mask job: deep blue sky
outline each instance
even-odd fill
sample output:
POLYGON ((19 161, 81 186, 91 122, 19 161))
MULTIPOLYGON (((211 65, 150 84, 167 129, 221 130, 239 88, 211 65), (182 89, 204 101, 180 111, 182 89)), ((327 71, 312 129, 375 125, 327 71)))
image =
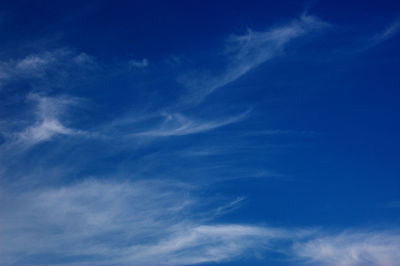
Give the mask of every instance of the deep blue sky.
POLYGON ((400 79, 400 2, 391 1, 46 1, 0 1, 0 265, 351 265, 400 265, 400 154, 399 93, 400 79))

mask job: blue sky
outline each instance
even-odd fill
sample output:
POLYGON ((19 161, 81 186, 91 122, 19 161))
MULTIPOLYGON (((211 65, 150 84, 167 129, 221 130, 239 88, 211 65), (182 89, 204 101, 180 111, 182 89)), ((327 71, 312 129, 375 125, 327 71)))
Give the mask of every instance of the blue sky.
POLYGON ((0 223, 0 265, 340 265, 400 265, 400 146, 399 135, 400 3, 391 1, 143 1, 0 1, 0 223))

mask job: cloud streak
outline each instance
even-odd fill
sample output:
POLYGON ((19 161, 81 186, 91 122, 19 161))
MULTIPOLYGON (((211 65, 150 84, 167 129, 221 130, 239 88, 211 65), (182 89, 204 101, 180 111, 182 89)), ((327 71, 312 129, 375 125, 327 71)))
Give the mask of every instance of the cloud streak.
POLYGON ((321 265, 350 266, 373 265, 392 266, 399 265, 400 259, 400 255, 398 251, 400 250, 400 235, 395 232, 366 232, 348 231, 335 235, 323 234, 311 240, 298 243, 294 246, 294 252, 297 257, 301 259, 305 259, 306 263, 321 265))
POLYGON ((166 260, 166 265, 183 265, 225 261, 240 257, 246 254, 247 256, 254 255, 256 250, 260 251, 265 249, 269 241, 277 237, 283 236, 284 232, 278 229, 269 229, 261 227, 243 225, 227 224, 222 225, 200 225, 177 233, 155 245, 150 247, 145 247, 139 254, 139 258, 145 261, 151 258, 155 259, 154 263, 159 263, 166 260))
POLYGON ((196 73, 193 75, 188 75, 183 77, 179 80, 182 84, 190 89, 191 95, 185 101, 191 103, 199 103, 208 95, 216 90, 229 84, 235 81, 250 71, 263 63, 276 57, 282 54, 287 44, 291 41, 308 33, 319 30, 328 24, 313 16, 303 14, 301 17, 286 25, 278 26, 264 32, 260 32, 249 30, 247 34, 243 35, 233 35, 227 40, 225 50, 223 54, 226 60, 226 68, 218 75, 196 73))
MULTIPOLYGON (((372 265, 395 266, 399 262, 400 235, 395 231, 380 232, 376 231, 349 230, 339 233, 330 233, 323 230, 278 228, 261 225, 231 224, 217 224, 213 221, 226 206, 216 207, 217 213, 211 213, 203 208, 201 198, 196 196, 196 188, 182 183, 168 181, 127 181, 87 179, 80 182, 56 188, 49 187, 23 192, 1 193, 1 201, 9 203, 3 207, 0 228, 1 237, 0 262, 21 265, 28 265, 52 262, 69 261, 66 265, 189 265, 202 263, 221 262, 253 256, 272 261, 271 254, 279 254, 297 265, 341 265, 345 266, 372 265)), ((238 199, 230 204, 236 206, 238 199)))
POLYGON ((198 120, 190 119, 183 115, 179 113, 169 114, 163 114, 164 118, 160 125, 156 126, 155 129, 151 129, 133 134, 133 136, 154 137, 158 137, 181 136, 201 133, 216 129, 230 124, 235 123, 245 118, 249 114, 251 110, 247 110, 247 111, 239 115, 226 118, 222 120, 206 121, 202 121, 198 120))
POLYGON ((26 128, 21 132, 17 134, 17 143, 21 143, 29 147, 38 143, 49 140, 58 135, 81 135, 86 133, 82 131, 69 128, 63 125, 60 120, 60 116, 64 114, 68 106, 78 104, 77 99, 62 97, 58 97, 56 98, 41 96, 37 94, 30 94, 28 99, 36 103, 34 114, 35 118, 35 122, 26 128))
POLYGON ((371 37, 366 40, 364 40, 364 44, 362 47, 355 51, 356 52, 364 52, 389 40, 396 37, 400 32, 400 18, 397 18, 397 19, 383 30, 383 31, 376 33, 371 37))
POLYGON ((22 58, 16 59, 11 59, 7 61, 0 61, 0 86, 10 82, 29 79, 43 79, 56 76, 63 77, 69 72, 73 72, 77 68, 84 68, 94 66, 94 59, 90 56, 84 53, 78 54, 67 48, 29 54, 22 58))
POLYGON ((207 217, 198 214, 194 220, 193 212, 200 203, 191 192, 191 188, 181 184, 171 182, 149 181, 126 182, 102 181, 92 179, 72 185, 59 188, 51 188, 11 195, 2 194, 3 199, 9 203, 3 211, 0 227, 2 237, 0 241, 2 248, 0 252, 1 263, 36 264, 56 255, 57 261, 69 258, 72 264, 89 263, 133 265, 167 265, 196 264, 202 262, 215 262, 229 260, 242 255, 247 251, 261 248, 263 243, 281 231, 254 226, 222 224, 218 225, 202 224, 213 219, 206 211, 207 217))
POLYGON ((370 46, 374 46, 379 44, 387 40, 396 36, 400 33, 400 19, 398 19, 395 21, 384 30, 384 31, 377 34, 373 37, 371 38, 371 42, 370 46))

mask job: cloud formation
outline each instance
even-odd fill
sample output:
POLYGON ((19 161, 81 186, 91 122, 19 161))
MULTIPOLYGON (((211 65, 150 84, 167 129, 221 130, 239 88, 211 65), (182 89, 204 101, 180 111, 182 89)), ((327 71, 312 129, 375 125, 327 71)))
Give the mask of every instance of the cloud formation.
POLYGON ((167 113, 163 115, 164 118, 160 125, 156 126, 155 129, 150 129, 145 131, 139 132, 134 134, 134 136, 155 137, 181 136, 200 133, 205 132, 221 127, 237 122, 241 120, 247 116, 250 110, 247 111, 236 116, 233 116, 219 120, 203 121, 190 119, 180 113, 168 114, 167 113))
POLYGON ((400 18, 397 18, 396 20, 380 32, 378 32, 373 35, 366 40, 364 40, 364 43, 363 46, 354 52, 364 52, 387 41, 391 39, 397 37, 400 32, 400 18))
POLYGON ((272 253, 281 254, 296 265, 335 265, 346 266, 375 265, 396 266, 399 260, 400 235, 394 231, 390 232, 351 230, 339 233, 330 233, 320 229, 294 229, 242 224, 217 224, 213 222, 222 207, 215 207, 215 213, 203 208, 202 198, 196 196, 195 187, 170 181, 127 181, 88 179, 77 183, 59 187, 42 188, 23 192, 1 193, 1 200, 9 203, 3 207, 0 223, 1 240, 0 262, 4 264, 29 265, 52 261, 70 261, 64 265, 189 265, 203 263, 228 261, 245 257, 266 257, 272 253))
POLYGON ((30 94, 28 99, 36 103, 34 114, 35 119, 34 123, 27 127, 22 132, 18 133, 18 137, 17 142, 29 146, 48 140, 57 135, 74 135, 85 134, 81 131, 70 128, 63 125, 60 120, 60 116, 63 115, 68 106, 77 104, 77 99, 65 97, 47 97, 36 94, 30 94))
POLYGON ((351 266, 373 265, 378 266, 394 266, 399 265, 400 259, 400 255, 398 251, 400 250, 400 234, 397 232, 349 231, 337 234, 326 234, 318 235, 312 239, 301 243, 297 243, 294 247, 295 254, 298 258, 305 259, 305 262, 320 265, 351 266))
POLYGON ((128 63, 131 68, 146 68, 149 64, 149 63, 148 59, 145 58, 141 60, 130 60, 128 63))
POLYGON ((3 199, 9 201, 0 220, 1 244, 0 258, 2 263, 29 264, 37 264, 55 256, 59 260, 70 259, 71 264, 90 263, 133 265, 177 265, 229 260, 242 255, 247 251, 262 248, 264 242, 280 233, 280 231, 253 226, 224 224, 216 225, 201 224, 213 219, 206 211, 207 217, 198 212, 196 219, 192 213, 200 202, 191 194, 191 188, 181 184, 171 182, 151 181, 125 182, 92 180, 68 186, 38 190, 15 195, 2 195, 3 199))
POLYGON ((61 48, 63 49, 50 50, 42 52, 29 54, 21 58, 14 58, 7 61, 0 61, 0 90, 3 85, 17 81, 26 80, 38 80, 45 81, 58 79, 61 80, 66 78, 76 71, 78 69, 92 68, 95 64, 94 58, 85 53, 79 53, 67 48, 61 48))
POLYGON ((226 60, 226 65, 224 69, 221 73, 216 75, 212 74, 204 74, 198 73, 182 77, 179 81, 190 89, 191 93, 188 99, 185 100, 191 103, 199 103, 208 95, 217 89, 225 86, 235 81, 250 71, 263 63, 276 57, 282 54, 287 44, 291 41, 308 33, 316 31, 327 26, 328 24, 313 16, 304 14, 299 18, 285 25, 275 27, 263 32, 259 32, 250 30, 244 35, 232 35, 226 42, 223 54, 226 60))
MULTIPOLYGON (((396 230, 379 231, 356 229, 333 233, 326 229, 271 227, 264 224, 249 224, 229 222, 216 222, 218 218, 244 205, 244 196, 227 202, 215 202, 207 196, 198 196, 195 186, 176 182, 182 174, 186 180, 203 178, 208 182, 229 178, 273 176, 265 167, 264 152, 255 153, 255 149, 266 150, 262 135, 275 135, 316 134, 312 131, 278 130, 262 130, 263 123, 258 123, 257 130, 252 132, 246 127, 242 127, 239 135, 247 140, 231 139, 223 134, 214 139, 210 138, 199 142, 195 138, 185 143, 171 142, 164 146, 156 144, 134 149, 132 143, 142 138, 170 140, 174 137, 194 135, 213 131, 238 122, 248 117, 250 110, 217 118, 213 111, 202 117, 194 110, 164 105, 133 119, 116 119, 110 123, 103 120, 122 113, 130 106, 123 106, 115 112, 112 106, 109 117, 94 117, 93 128, 101 138, 85 142, 40 146, 39 152, 28 148, 41 143, 59 140, 59 136, 94 136, 94 134, 75 128, 68 117, 70 107, 79 105, 80 99, 43 93, 28 93, 28 102, 33 104, 32 113, 19 124, 18 130, 8 129, 8 120, 1 124, 1 130, 6 129, 8 145, 1 146, 0 152, 16 149, 25 156, 9 156, 0 160, 0 202, 6 202, 1 206, 0 229, 0 264, 31 265, 43 264, 86 265, 184 265, 229 261, 246 257, 265 257, 274 252, 296 265, 399 265, 400 235, 396 230), (121 176, 128 172, 136 178, 147 178, 142 180, 121 181, 121 176), (109 178, 86 178, 87 174, 103 174, 109 178), (24 184, 28 180, 36 181, 24 184)), ((223 67, 215 72, 197 72, 181 77, 180 82, 191 91, 182 102, 191 107, 200 103, 213 92, 237 80, 264 63, 284 53, 289 43, 296 39, 321 29, 328 24, 315 17, 304 14, 300 18, 265 31, 249 31, 243 35, 232 35, 226 40, 221 58, 223 67)), ((31 54, 21 58, 0 62, 0 85, 29 80, 25 85, 31 89, 33 80, 45 80, 49 84, 58 77, 67 77, 74 68, 94 65, 94 58, 84 53, 76 53, 67 48, 31 54)), ((393 37, 399 33, 400 24, 396 22, 373 38, 374 45, 393 37)), ((148 59, 132 60, 127 62, 131 69, 142 69, 149 66, 148 59)), ((119 91, 111 103, 115 104, 123 94, 119 91)), ((25 113, 25 104, 18 112, 25 113)), ((127 71, 126 60, 123 69, 127 71)))

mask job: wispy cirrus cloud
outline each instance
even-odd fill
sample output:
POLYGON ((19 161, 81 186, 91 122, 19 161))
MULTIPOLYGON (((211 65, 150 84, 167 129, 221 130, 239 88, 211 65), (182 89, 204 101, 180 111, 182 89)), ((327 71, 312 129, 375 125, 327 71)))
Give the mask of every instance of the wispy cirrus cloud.
POLYGON ((0 227, 2 235, 0 257, 2 263, 27 264, 36 264, 55 257, 57 261, 68 259, 74 266, 86 263, 132 265, 177 265, 224 261, 239 257, 252 250, 262 249, 263 243, 282 234, 281 230, 270 229, 254 226, 229 224, 209 225, 213 217, 207 212, 195 211, 201 200, 192 195, 191 188, 179 183, 155 181, 122 182, 114 181, 101 181, 93 179, 58 188, 49 188, 17 194, 2 194, 3 200, 7 200, 8 204, 3 211, 0 227))
POLYGON ((48 81, 48 79, 53 80, 56 78, 60 79, 64 79, 76 71, 76 68, 92 68, 95 64, 94 58, 85 53, 79 53, 67 48, 62 48, 58 49, 29 54, 21 58, 14 58, 4 61, 0 61, 0 89, 1 86, 12 82, 24 80, 35 80, 48 81))
POLYGON ((251 110, 248 110, 238 115, 229 117, 218 120, 203 120, 205 121, 191 119, 179 113, 168 114, 168 113, 163 114, 164 118, 162 122, 153 129, 151 129, 136 133, 132 136, 154 137, 158 137, 181 136, 195 134, 205 132, 219 128, 230 124, 235 123, 245 118, 249 114, 251 110))
POLYGON ((212 222, 226 207, 230 208, 243 200, 239 198, 230 204, 215 208, 215 212, 210 212, 209 207, 204 209, 201 197, 196 196, 196 188, 182 183, 167 181, 131 181, 87 179, 73 184, 56 187, 39 188, 31 191, 2 191, 0 200, 8 202, 3 208, 0 223, 1 240, 0 262, 5 264, 34 265, 51 261, 67 261, 64 265, 189 265, 214 262, 224 262, 251 256, 268 260, 268 255, 277 254, 295 265, 341 265, 346 266, 373 265, 396 266, 399 260, 400 235, 397 231, 349 230, 333 234, 323 229, 270 227, 263 225, 253 225, 212 222))
POLYGON ((353 230, 355 231, 347 231, 337 234, 331 234, 323 233, 314 237, 310 240, 303 241, 294 245, 294 255, 312 265, 358 266, 366 265, 383 266, 394 266, 399 265, 400 257, 398 250, 400 250, 400 234, 397 232, 361 231, 353 230))
POLYGON ((370 37, 365 40, 364 41, 362 46, 357 50, 354 52, 360 52, 358 53, 364 52, 387 41, 399 35, 400 31, 400 18, 397 18, 397 19, 381 31, 374 34, 370 37))
POLYGON ((64 114, 69 106, 78 104, 78 100, 76 98, 64 97, 48 97, 37 94, 30 94, 28 97, 29 100, 35 103, 34 114, 34 122, 32 123, 20 132, 16 134, 17 138, 16 142, 24 145, 28 147, 44 141, 50 140, 52 138, 57 135, 81 135, 86 134, 82 131, 67 127, 60 121, 60 117, 64 114))
POLYGON ((217 89, 225 86, 235 81, 250 71, 263 63, 276 57, 282 54, 287 44, 293 40, 309 33, 317 31, 327 26, 328 24, 316 17, 304 14, 301 17, 285 25, 274 27, 266 31, 257 31, 249 30, 245 35, 233 35, 228 38, 225 44, 225 48, 222 54, 225 61, 225 68, 218 74, 195 72, 189 75, 182 76, 179 81, 190 90, 190 95, 184 99, 184 103, 199 103, 208 95, 217 89))
POLYGON ((183 265, 227 261, 244 256, 253 256, 260 252, 267 250, 269 242, 285 236, 286 232, 280 229, 243 225, 227 224, 218 225, 203 225, 191 227, 185 230, 177 232, 165 240, 161 241, 153 246, 140 248, 137 258, 148 264, 156 263, 162 265, 183 265))
POLYGON ((391 24, 385 29, 381 32, 376 34, 371 38, 369 46, 370 47, 377 45, 387 40, 396 36, 400 33, 400 19, 398 19, 391 24))

